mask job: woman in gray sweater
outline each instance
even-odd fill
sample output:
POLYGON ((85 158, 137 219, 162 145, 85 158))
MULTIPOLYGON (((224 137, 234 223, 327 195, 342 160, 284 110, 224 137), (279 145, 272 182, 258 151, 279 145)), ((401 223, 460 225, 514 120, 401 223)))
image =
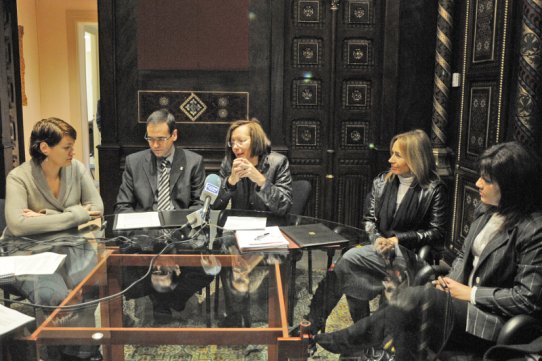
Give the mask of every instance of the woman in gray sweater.
MULTIPOLYGON (((76 135, 75 129, 65 121, 55 118, 40 120, 33 128, 30 139, 30 152, 32 159, 24 163, 10 172, 7 178, 5 212, 7 226, 3 237, 31 236, 40 233, 63 231, 102 216, 103 203, 90 175, 84 165, 73 158, 76 135)), ((33 303, 45 306, 58 306, 69 292, 96 263, 96 252, 90 245, 85 244, 54 251, 68 254, 63 266, 55 274, 17 276, 13 285, 22 295, 33 303), (74 273, 69 270, 79 270, 74 273)), ((73 345, 60 348, 61 361, 102 360, 96 346, 87 345, 83 346, 73 345)), ((72 326, 93 326, 95 307, 88 307, 73 314, 72 326)), ((94 292, 90 291, 83 296, 83 302, 95 298, 94 292)), ((48 359, 52 357, 53 347, 47 347, 48 359)))
POLYGON ((4 235, 23 236, 47 232, 63 230, 74 227, 101 216, 103 209, 103 203, 88 171, 82 163, 74 159, 74 144, 76 137, 76 132, 74 128, 62 120, 54 118, 40 120, 33 128, 30 139, 30 152, 32 159, 12 170, 7 177, 6 188, 6 202, 5 211, 7 228, 4 235))

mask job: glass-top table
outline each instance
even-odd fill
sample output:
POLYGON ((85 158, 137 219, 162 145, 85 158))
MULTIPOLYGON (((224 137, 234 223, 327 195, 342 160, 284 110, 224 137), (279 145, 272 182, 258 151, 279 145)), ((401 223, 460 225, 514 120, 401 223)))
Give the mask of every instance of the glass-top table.
MULTIPOLYGON (((124 360, 125 345, 266 345, 269 360, 303 359, 307 357, 307 337, 289 337, 288 328, 294 320, 293 309, 296 263, 309 248, 301 248, 286 235, 289 244, 286 248, 247 252, 240 252, 236 245, 235 232, 222 229, 229 216, 246 217, 264 217, 268 226, 287 226, 311 224, 320 224, 340 234, 347 242, 317 246, 332 252, 348 245, 367 241, 362 230, 315 218, 292 215, 277 217, 265 212, 227 210, 212 213, 207 226, 181 228, 187 212, 170 212, 169 216, 181 217, 176 227, 150 227, 118 230, 118 216, 106 216, 101 223, 95 222, 75 230, 31 237, 0 240, 4 255, 17 255, 49 251, 66 254, 66 260, 58 272, 66 281, 69 291, 57 308, 53 305, 46 309, 44 318, 26 339, 41 345, 101 345, 104 360, 124 360)), ((39 276, 25 276, 27 282, 39 283, 39 276)))

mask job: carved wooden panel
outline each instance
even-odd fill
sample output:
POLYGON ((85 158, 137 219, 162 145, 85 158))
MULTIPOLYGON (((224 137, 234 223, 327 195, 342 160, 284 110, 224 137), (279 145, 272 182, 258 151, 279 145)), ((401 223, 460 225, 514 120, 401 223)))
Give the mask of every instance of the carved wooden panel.
POLYGON ((360 27, 365 26, 365 27, 374 25, 375 21, 375 12, 374 5, 372 0, 350 0, 345 2, 343 14, 344 24, 350 27, 360 27))
POLYGON ((322 106, 322 88, 320 80, 306 79, 296 79, 293 83, 293 88, 292 93, 293 97, 292 102, 293 106, 297 108, 316 108, 322 106))
POLYGON ((470 229, 470 225, 473 219, 475 209, 480 203, 480 198, 478 190, 475 185, 477 177, 475 173, 462 171, 456 175, 456 180, 457 187, 456 196, 457 201, 454 208, 452 217, 455 225, 454 232, 456 236, 448 245, 448 250, 456 255, 461 248, 464 240, 470 229))
POLYGON ((292 137, 292 141, 291 143, 292 147, 299 149, 317 149, 321 148, 322 144, 320 130, 321 126, 319 120, 313 120, 307 119, 305 120, 296 120, 292 121, 292 127, 291 131, 292 137))
POLYGON ((465 160, 476 162, 480 154, 489 146, 495 144, 496 140, 496 132, 497 126, 496 121, 497 105, 496 107, 497 99, 495 98, 497 87, 495 83, 490 82, 486 83, 473 83, 470 88, 470 92, 468 100, 468 107, 469 109, 467 121, 466 133, 464 138, 465 142, 465 160))
POLYGON ((341 143, 341 147, 345 149, 357 149, 366 147, 368 142, 368 138, 369 126, 367 122, 344 121, 346 122, 342 122, 341 143))
POLYGON ((458 14, 462 14, 457 23, 462 25, 458 39, 465 39, 460 60, 461 68, 457 70, 463 77, 459 96, 460 102, 457 113, 458 135, 456 166, 457 174, 454 180, 452 231, 447 249, 451 252, 450 260, 460 247, 468 231, 473 211, 479 201, 478 193, 474 184, 477 178, 477 162, 481 153, 487 148, 506 139, 505 134, 510 93, 509 82, 513 64, 510 57, 512 42, 512 7, 514 3, 509 0, 470 0, 462 4, 458 14))
POLYGON ((322 40, 315 38, 300 38, 294 39, 293 46, 293 65, 299 67, 317 67, 322 65, 322 52, 323 54, 322 40))
POLYGON ((138 93, 138 122, 145 123, 148 116, 157 109, 162 108, 168 109, 175 117, 177 123, 203 122, 218 123, 223 122, 229 123, 236 120, 249 118, 249 94, 245 92, 201 91, 163 91, 141 90, 138 93))
POLYGON ((324 13, 323 5, 322 1, 318 0, 296 0, 293 5, 294 13, 293 11, 295 25, 301 27, 318 27, 323 25, 324 13))
POLYGON ((475 3, 474 33, 473 40, 472 63, 479 63, 491 61, 495 60, 495 45, 496 37, 497 11, 498 0, 476 0, 475 3))
POLYGON ((358 69, 368 68, 374 65, 374 55, 373 42, 368 39, 346 39, 343 43, 343 65, 348 68, 360 68, 358 69))
POLYGON ((22 123, 21 86, 20 80, 19 57, 18 27, 17 23, 16 1, 0 1, 0 115, 1 125, 0 134, 2 141, 0 145, 0 171, 1 175, 0 194, 0 198, 5 198, 5 179, 10 170, 22 163, 24 160, 24 141, 21 136, 23 134, 22 123))

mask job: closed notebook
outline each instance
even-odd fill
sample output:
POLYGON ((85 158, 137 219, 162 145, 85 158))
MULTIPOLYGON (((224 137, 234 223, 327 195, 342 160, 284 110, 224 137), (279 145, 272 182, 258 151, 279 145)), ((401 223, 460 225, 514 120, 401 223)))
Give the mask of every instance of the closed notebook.
POLYGON ((333 231, 322 223, 318 223, 314 224, 309 224, 293 226, 284 226, 280 227, 281 231, 284 233, 302 248, 313 247, 325 245, 330 245, 348 243, 349 240, 337 233, 333 231))

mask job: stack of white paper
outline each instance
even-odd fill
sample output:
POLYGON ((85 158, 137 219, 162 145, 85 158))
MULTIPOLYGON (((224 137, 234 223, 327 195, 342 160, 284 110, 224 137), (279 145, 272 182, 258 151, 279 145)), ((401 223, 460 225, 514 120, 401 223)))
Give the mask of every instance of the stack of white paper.
POLYGON ((238 246, 241 251, 269 250, 276 249, 287 249, 289 244, 288 240, 283 236, 279 228, 275 226, 276 227, 268 227, 258 230, 240 230, 236 231, 236 238, 238 246))
POLYGON ((3 335, 35 319, 34 318, 21 313, 1 305, 0 306, 0 320, 3 320, 0 323, 0 335, 3 335))
POLYGON ((249 217, 229 216, 226 221, 224 226, 224 230, 262 230, 265 228, 267 220, 265 217, 249 217))
POLYGON ((0 277, 5 277, 25 275, 54 274, 66 257, 66 255, 49 252, 45 252, 26 256, 16 256, 0 257, 0 277))

